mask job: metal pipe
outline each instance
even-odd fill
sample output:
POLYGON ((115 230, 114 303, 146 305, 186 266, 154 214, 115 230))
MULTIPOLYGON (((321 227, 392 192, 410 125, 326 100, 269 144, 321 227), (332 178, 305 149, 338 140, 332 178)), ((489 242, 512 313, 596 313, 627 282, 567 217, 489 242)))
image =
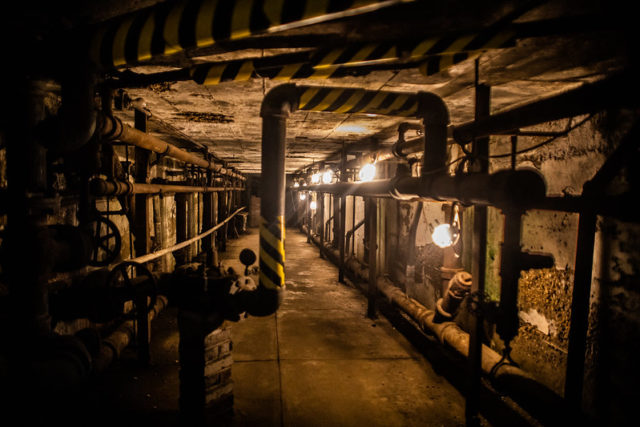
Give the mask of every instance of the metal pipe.
MULTIPOLYGON (((158 184, 136 183, 124 181, 112 180, 106 180, 99 178, 93 178, 90 183, 90 187, 91 193, 95 196, 115 196, 135 194, 153 194, 176 193, 206 193, 227 191, 230 187, 189 186, 185 185, 158 184)), ((231 187, 233 190, 240 190, 244 187, 231 187)))
POLYGON ((576 89, 548 98, 457 126, 453 130, 453 136, 456 142, 463 145, 479 137, 503 133, 511 130, 546 122, 593 112, 610 107, 619 107, 623 105, 637 105, 638 94, 632 81, 625 73, 617 76, 590 84, 586 84, 576 89))
POLYGON ((353 195, 375 197, 424 198, 441 201, 455 201, 466 204, 501 206, 519 206, 523 208, 533 208, 539 202, 544 200, 546 189, 544 178, 536 171, 532 169, 519 169, 517 170, 502 170, 489 175, 473 173, 460 174, 455 176, 436 174, 427 175, 420 178, 410 177, 399 177, 389 180, 379 180, 367 182, 355 182, 315 185, 307 187, 311 191, 319 191, 337 194, 343 193, 353 195))
POLYGON ((357 230, 359 228, 365 223, 365 219, 363 219, 350 230, 346 233, 346 246, 349 247, 349 243, 352 236, 357 230))
POLYGON ((263 306, 263 314, 271 314, 279 305, 280 292, 284 286, 284 245, 285 153, 286 120, 291 112, 299 110, 350 113, 367 113, 421 118, 425 129, 425 156, 423 170, 431 172, 445 170, 447 126, 449 119, 447 107, 439 96, 426 92, 414 94, 357 89, 309 86, 297 86, 293 84, 285 84, 274 88, 265 96, 261 108, 261 116, 263 120, 262 145, 262 191, 260 241, 260 289, 269 290, 270 306, 263 306))
POLYGON ((221 166, 194 154, 188 152, 174 146, 152 135, 140 131, 130 126, 125 124, 117 117, 103 115, 102 120, 102 126, 100 130, 100 136, 109 140, 118 140, 156 153, 165 156, 176 159, 189 164, 212 170, 217 173, 242 180, 246 180, 246 178, 230 169, 221 166))
MULTIPOLYGON (((501 364, 496 368, 502 356, 482 343, 481 348, 481 371, 499 386, 503 387, 511 392, 521 406, 531 411, 534 416, 540 417, 542 421, 547 422, 557 421, 566 412, 561 398, 546 386, 540 383, 529 373, 512 364, 501 364)), ((449 321, 440 323, 433 320, 437 313, 428 309, 414 299, 409 297, 398 287, 386 277, 378 276, 376 285, 378 290, 395 306, 405 313, 425 332, 435 336, 442 344, 454 350, 464 357, 469 357, 469 334, 460 328, 458 324, 449 321)), ((361 281, 366 283, 370 275, 369 269, 356 259, 352 257, 347 262, 348 272, 354 280, 361 281)), ((319 249, 324 250, 330 260, 337 265, 339 255, 338 251, 325 246, 319 249)), ((315 236, 312 240, 317 246, 319 242, 315 236)))
MULTIPOLYGON (((103 340, 100 352, 93 360, 93 368, 95 372, 99 373, 104 371, 113 361, 118 359, 125 347, 136 338, 136 328, 134 320, 127 320, 120 325, 117 329, 103 340)), ((148 321, 151 322, 162 310, 168 306, 168 299, 163 295, 157 295, 155 304, 148 314, 148 321)))

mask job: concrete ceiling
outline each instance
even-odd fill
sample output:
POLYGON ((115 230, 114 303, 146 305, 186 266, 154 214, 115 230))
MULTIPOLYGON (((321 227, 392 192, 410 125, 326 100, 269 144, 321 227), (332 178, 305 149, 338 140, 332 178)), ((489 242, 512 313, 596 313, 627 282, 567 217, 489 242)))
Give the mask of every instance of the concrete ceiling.
MULTIPOLYGON (((135 73, 147 74, 173 70, 203 62, 258 58, 366 41, 376 43, 445 35, 454 32, 481 30, 504 20, 516 24, 535 23, 542 20, 576 18, 568 24, 522 35, 513 47, 483 51, 478 59, 478 81, 492 86, 492 111, 497 111, 603 78, 628 66, 631 51, 629 37, 633 27, 626 25, 625 16, 633 14, 615 4, 592 1, 569 1, 531 2, 526 9, 518 1, 482 2, 457 0, 448 2, 417 1, 366 14, 248 39, 185 52, 171 57, 154 58, 149 64, 128 68, 135 73)), ((264 78, 255 78, 247 81, 232 81, 210 86, 200 85, 192 81, 173 81, 125 90, 135 106, 146 108, 151 114, 151 131, 159 136, 183 145, 186 140, 205 147, 244 173, 259 173, 261 131, 260 106, 265 93, 281 83, 264 78)), ((323 159, 341 148, 343 143, 352 147, 364 141, 385 144, 394 142, 397 125, 407 119, 359 114, 339 114, 316 112, 295 112, 289 121, 287 137, 288 153, 286 170, 290 172, 323 159)), ((295 83, 312 85, 349 87, 407 92, 430 91, 442 97, 449 108, 452 126, 473 119, 476 60, 468 59, 430 76, 424 75, 417 67, 405 69, 401 60, 396 69, 376 70, 365 75, 326 79, 296 79, 295 83)), ((79 5, 58 11, 70 29, 79 21, 93 23, 156 3, 152 0, 67 3, 79 5)), ((133 109, 125 109, 117 114, 132 122, 133 109)), ((55 22, 53 17, 44 22, 55 22)))

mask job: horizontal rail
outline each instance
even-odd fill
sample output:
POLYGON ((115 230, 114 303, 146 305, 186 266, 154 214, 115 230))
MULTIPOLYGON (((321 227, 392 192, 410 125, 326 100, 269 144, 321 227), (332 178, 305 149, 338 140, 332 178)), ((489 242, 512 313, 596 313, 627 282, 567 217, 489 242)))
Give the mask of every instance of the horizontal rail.
POLYGON ((241 207, 224 220, 208 230, 190 239, 167 248, 165 248, 155 252, 131 259, 127 260, 128 261, 140 263, 145 263, 158 258, 172 252, 182 249, 214 232, 222 227, 226 223, 232 219, 238 213, 246 208, 241 207))
POLYGON ((136 194, 184 193, 195 193, 199 192, 206 193, 211 192, 234 191, 242 191, 245 187, 237 186, 218 187, 178 185, 162 184, 135 183, 123 181, 107 180, 96 178, 91 181, 90 186, 91 193, 95 196, 114 196, 136 194))

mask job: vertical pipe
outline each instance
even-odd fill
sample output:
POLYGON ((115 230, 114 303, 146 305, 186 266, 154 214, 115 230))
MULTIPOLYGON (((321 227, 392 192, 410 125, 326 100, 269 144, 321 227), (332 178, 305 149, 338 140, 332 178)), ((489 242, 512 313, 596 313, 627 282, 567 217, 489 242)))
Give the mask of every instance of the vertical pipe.
MULTIPOLYGON (((468 426, 479 425, 478 412, 480 407, 479 402, 479 395, 481 386, 482 362, 482 338, 484 334, 482 310, 479 305, 483 302, 485 291, 486 252, 487 238, 487 208, 483 206, 474 206, 473 211, 472 252, 472 282, 471 293, 476 303, 470 323, 469 356, 468 360, 469 366, 469 382, 465 410, 466 422, 468 426)), ((476 161, 472 166, 474 172, 487 174, 489 169, 489 137, 474 140, 472 149, 476 161)), ((476 62, 476 82, 475 119, 477 120, 490 115, 490 87, 486 85, 477 83, 477 76, 478 62, 476 62)))
MULTIPOLYGON (((195 193, 187 193, 187 240, 195 236, 195 229, 197 221, 195 205, 195 193)), ((186 248, 187 263, 191 263, 196 253, 195 252, 196 244, 194 242, 186 248)))
MULTIPOLYGON (((208 193, 203 193, 202 197, 204 197, 203 202, 203 211, 202 232, 206 231, 214 226, 214 209, 213 205, 214 201, 214 192, 210 192, 208 193)), ((213 267, 214 256, 213 254, 214 248, 213 241, 213 237, 210 233, 202 239, 202 250, 205 254, 206 260, 205 265, 209 268, 213 267)), ((212 185, 212 175, 211 171, 207 171, 207 184, 212 185)))
POLYGON ((321 192, 317 193, 319 198, 317 205, 318 212, 319 230, 320 247, 321 249, 319 252, 320 258, 324 258, 324 226, 325 221, 324 218, 325 209, 324 204, 325 194, 321 192))
MULTIPOLYGON (((345 238, 346 216, 346 194, 341 194, 340 197, 339 222, 338 232, 339 246, 339 252, 340 256, 339 263, 339 282, 344 284, 345 268, 345 238)), ((343 142, 340 167, 340 182, 347 182, 346 165, 346 150, 343 142)))
MULTIPOLYGON (((134 221, 135 251, 136 257, 149 253, 151 249, 149 206, 150 199, 148 194, 136 194, 134 200, 134 221)), ((145 295, 136 301, 137 311, 137 353, 139 362, 145 366, 149 364, 150 358, 150 350, 149 346, 150 338, 150 322, 147 313, 147 301, 145 295)), ((149 183, 149 151, 136 147, 134 148, 135 163, 135 182, 149 183)), ((147 132, 147 118, 146 114, 136 109, 134 115, 134 124, 135 128, 143 132, 147 132)))
MULTIPOLYGON (((187 215, 187 193, 175 193, 176 215, 176 242, 181 242, 187 240, 187 228, 188 224, 187 215)), ((188 248, 184 248, 175 252, 176 263, 179 265, 186 263, 188 258, 188 248)))
POLYGON ((377 252, 377 199, 371 197, 365 198, 366 208, 366 212, 368 228, 368 257, 369 279, 368 290, 367 295, 368 299, 367 310, 367 317, 374 319, 377 317, 376 301, 377 289, 377 268, 376 264, 377 252))
POLYGON ((582 212, 579 217, 577 247, 571 309, 571 320, 569 334, 567 365, 565 384, 565 399, 572 409, 579 413, 582 409, 584 374, 585 357, 589 315, 589 305, 592 277, 596 224, 597 216, 592 212, 582 212))

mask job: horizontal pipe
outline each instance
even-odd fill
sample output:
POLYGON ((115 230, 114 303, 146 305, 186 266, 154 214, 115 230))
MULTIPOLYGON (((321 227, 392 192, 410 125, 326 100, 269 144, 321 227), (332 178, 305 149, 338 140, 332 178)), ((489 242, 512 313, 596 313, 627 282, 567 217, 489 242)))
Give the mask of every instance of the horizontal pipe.
POLYGON ((518 170, 501 170, 490 175, 480 174, 461 174, 453 176, 442 174, 427 175, 419 178, 413 177, 401 177, 388 180, 378 180, 367 182, 343 182, 332 184, 325 184, 308 186, 305 190, 339 194, 354 195, 368 197, 395 197, 403 199, 418 198, 425 198, 440 201, 456 201, 466 204, 491 205, 500 207, 507 206, 530 207, 545 199, 546 185, 543 178, 537 171, 530 169, 520 169, 518 170))
POLYGON ((590 84, 586 84, 576 89, 562 93, 558 95, 495 114, 457 126, 453 130, 453 136, 456 142, 463 145, 469 143, 475 138, 497 134, 501 134, 508 131, 560 119, 596 112, 609 107, 630 105, 637 106, 638 92, 632 80, 625 75, 621 75, 590 84))
POLYGON ((245 180, 246 178, 240 174, 213 162, 205 159, 197 155, 185 151, 154 136, 136 129, 123 123, 119 118, 111 116, 104 116, 101 132, 101 136, 110 140, 119 140, 128 144, 154 152, 161 155, 176 159, 189 164, 212 170, 217 173, 238 179, 245 180))
MULTIPOLYGON (((512 364, 502 364, 495 368, 501 360, 502 356, 488 346, 482 345, 482 361, 481 368, 485 375, 492 377, 496 383, 508 389, 518 397, 521 402, 529 407, 535 406, 536 415, 541 415, 546 418, 556 416, 562 411, 562 399, 550 389, 539 382, 527 372, 512 364)), ((414 299, 409 297, 398 287, 385 277, 379 276, 377 282, 377 288, 392 304, 408 315, 423 331, 435 336, 443 344, 453 349, 464 357, 468 357, 469 339, 469 334, 463 330, 454 322, 434 322, 435 311, 428 309, 414 299)), ((359 281, 368 282, 369 269, 352 256, 346 263, 350 275, 359 281)), ((338 251, 328 247, 320 247, 320 240, 312 234, 312 241, 324 251, 330 261, 336 264, 339 258, 338 251)))
MULTIPOLYGON (((118 359, 123 350, 135 339, 136 327, 134 320, 127 320, 120 325, 117 329, 104 339, 103 339, 99 354, 93 358, 93 368, 96 373, 103 372, 113 361, 118 359)), ((148 317, 150 322, 165 308, 168 306, 168 299, 163 295, 157 295, 155 303, 149 312, 148 317)))
POLYGON ((114 196, 136 194, 184 193, 193 193, 200 192, 205 193, 238 190, 244 190, 244 187, 218 187, 196 186, 160 184, 135 183, 123 181, 111 180, 107 180, 96 178, 90 181, 90 187, 91 193, 95 196, 114 196))

